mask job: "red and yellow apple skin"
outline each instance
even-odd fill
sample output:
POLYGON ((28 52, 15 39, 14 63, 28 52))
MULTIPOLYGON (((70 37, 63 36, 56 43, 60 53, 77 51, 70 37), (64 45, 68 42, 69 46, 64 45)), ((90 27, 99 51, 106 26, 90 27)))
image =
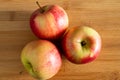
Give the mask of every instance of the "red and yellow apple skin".
POLYGON ((59 39, 64 33, 68 26, 69 22, 68 23, 68 18, 67 14, 63 8, 57 5, 45 5, 47 6, 43 6, 41 11, 41 9, 38 9, 34 12, 33 13, 31 16, 30 21, 30 25, 33 32, 36 36, 42 39, 52 40, 59 39))
POLYGON ((21 56, 21 60, 23 64, 26 69, 32 76, 41 80, 45 80, 50 78, 54 76, 59 70, 61 66, 62 63, 60 54, 55 45, 52 43, 46 40, 36 40, 38 41, 33 41, 29 43, 23 48, 21 56))
POLYGON ((101 48, 101 38, 99 34, 95 30, 91 28, 86 26, 81 26, 83 27, 72 27, 68 29, 63 38, 62 43, 63 50, 66 58, 73 63, 78 64, 83 64, 88 63, 96 59, 96 58, 100 52, 101 48))

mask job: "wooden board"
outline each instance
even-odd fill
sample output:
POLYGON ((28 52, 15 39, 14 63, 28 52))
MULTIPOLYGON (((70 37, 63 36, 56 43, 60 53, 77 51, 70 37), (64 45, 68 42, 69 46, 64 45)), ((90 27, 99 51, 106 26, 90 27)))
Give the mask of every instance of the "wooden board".
MULTIPOLYGON (((76 65, 71 63, 64 58, 63 59, 63 64, 61 69, 60 69, 59 73, 49 80, 120 80, 120 0, 39 0, 39 1, 41 5, 52 4, 57 4, 61 6, 65 9, 68 14, 70 22, 70 26, 89 25, 95 29, 99 32, 102 38, 102 48, 101 53, 97 59, 93 62, 88 64, 82 65, 76 65)), ((30 76, 26 71, 23 66, 20 60, 20 56, 22 48, 29 42, 37 39, 33 34, 30 29, 29 26, 29 18, 31 14, 34 10, 38 8, 36 4, 35 5, 35 0, 0 0, 0 80, 36 80, 30 76)))

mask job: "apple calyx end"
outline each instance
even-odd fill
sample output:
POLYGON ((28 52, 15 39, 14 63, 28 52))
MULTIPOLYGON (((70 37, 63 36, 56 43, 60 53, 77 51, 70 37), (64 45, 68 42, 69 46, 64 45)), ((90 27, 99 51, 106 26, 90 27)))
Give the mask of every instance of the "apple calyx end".
POLYGON ((30 74, 34 77, 39 79, 39 77, 38 77, 36 72, 35 72, 31 63, 29 62, 27 62, 28 67, 30 70, 30 74))
POLYGON ((87 44, 86 41, 82 41, 79 43, 83 46, 85 46, 87 44))

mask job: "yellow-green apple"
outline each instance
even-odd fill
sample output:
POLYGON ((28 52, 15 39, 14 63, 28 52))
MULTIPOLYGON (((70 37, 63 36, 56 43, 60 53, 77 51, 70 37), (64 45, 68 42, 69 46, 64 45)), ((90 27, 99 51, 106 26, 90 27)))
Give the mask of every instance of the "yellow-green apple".
POLYGON ((33 41, 27 44, 23 49, 21 55, 21 60, 24 66, 29 73, 34 77, 40 80, 44 80, 48 79, 52 77, 58 72, 60 68, 62 63, 60 54, 55 45, 49 41, 45 40, 35 40, 37 41, 33 41))
POLYGON ((91 28, 87 26, 82 26, 80 27, 72 27, 68 29, 66 33, 65 33, 62 41, 62 45, 66 58, 70 61, 77 64, 82 64, 90 62, 96 59, 96 58, 100 52, 101 48, 101 38, 97 31, 92 28, 91 28))
POLYGON ((59 39, 63 34, 67 28, 68 26, 69 21, 68 23, 68 17, 66 11, 61 7, 57 5, 48 5, 41 7, 40 6, 38 2, 37 3, 40 8, 34 11, 31 16, 30 19, 30 25, 33 32, 36 36, 42 39, 46 39, 51 40, 59 39))

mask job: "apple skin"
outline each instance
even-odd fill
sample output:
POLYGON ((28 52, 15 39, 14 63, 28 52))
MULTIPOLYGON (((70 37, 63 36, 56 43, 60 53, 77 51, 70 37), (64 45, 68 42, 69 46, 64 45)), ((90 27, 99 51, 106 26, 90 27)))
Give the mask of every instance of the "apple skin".
POLYGON ((94 29, 87 26, 83 26, 79 27, 78 26, 76 27, 72 27, 68 29, 64 35, 62 42, 62 45, 65 57, 71 62, 77 64, 83 64, 91 62, 96 59, 96 58, 100 52, 101 50, 101 38, 97 31, 94 30, 94 29))
POLYGON ((55 40, 60 38, 64 33, 67 28, 69 23, 67 14, 63 8, 57 5, 48 5, 44 6, 40 9, 35 10, 32 14, 30 18, 30 25, 33 32, 38 38, 50 40, 55 40))
POLYGON ((59 70, 62 64, 62 62, 60 54, 55 45, 49 41, 45 40, 35 40, 37 41, 33 41, 27 44, 23 49, 21 55, 21 59, 22 63, 26 69, 29 73, 30 74, 34 77, 40 80, 45 80, 50 78, 54 76, 59 70))

